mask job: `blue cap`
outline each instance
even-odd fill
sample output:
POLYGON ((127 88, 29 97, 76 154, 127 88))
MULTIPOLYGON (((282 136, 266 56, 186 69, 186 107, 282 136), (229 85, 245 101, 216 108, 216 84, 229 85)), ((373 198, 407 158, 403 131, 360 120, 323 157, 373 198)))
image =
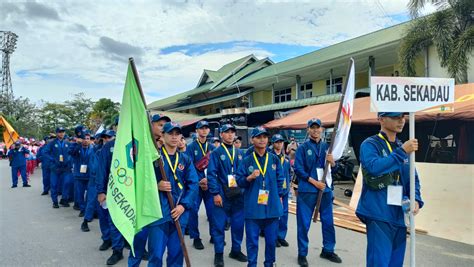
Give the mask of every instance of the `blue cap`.
POLYGON ((201 121, 199 121, 196 126, 196 129, 199 129, 203 127, 209 127, 209 123, 207 121, 203 120, 201 121))
POLYGON ((119 121, 119 116, 118 116, 116 117, 115 117, 114 121, 114 125, 118 125, 119 121))
POLYGON ((211 142, 217 142, 215 141, 220 142, 221 142, 219 138, 218 137, 214 137, 210 139, 213 141, 211 142))
POLYGON ((80 133, 81 135, 84 129, 84 126, 82 125, 77 125, 74 130, 74 133, 79 136, 80 136, 80 133))
POLYGON ((82 135, 85 136, 87 135, 92 136, 90 131, 86 129, 85 128, 82 132, 82 135))
POLYGON ((222 133, 232 129, 232 130, 236 131, 235 125, 234 127, 232 124, 225 124, 221 126, 220 131, 222 133))
POLYGON ((116 132, 112 130, 108 130, 104 133, 102 134, 105 136, 114 137, 116 134, 116 132))
POLYGON ((261 135, 264 134, 268 136, 269 136, 269 134, 267 130, 263 127, 261 126, 257 126, 259 127, 254 128, 251 133, 251 137, 253 138, 261 135))
POLYGON ((174 122, 166 122, 163 127, 163 132, 168 133, 169 133, 174 130, 177 129, 179 132, 180 133, 182 132, 181 127, 178 123, 174 122))
POLYGON ((280 134, 276 134, 272 136, 271 142, 274 143, 280 141, 285 141, 282 135, 280 134))
POLYGON ((15 143, 13 144, 17 145, 21 145, 21 142, 19 141, 15 141, 15 143))
POLYGON ((401 112, 378 112, 378 117, 398 117, 404 115, 408 114, 407 113, 401 112))
POLYGON ((169 122, 172 120, 169 117, 163 114, 154 114, 151 119, 152 122, 157 122, 161 120, 166 120, 164 121, 169 122))
POLYGON ((56 128, 56 133, 61 132, 65 132, 66 131, 64 127, 60 126, 56 128))
POLYGON ((307 126, 310 127, 315 124, 318 124, 316 125, 320 126, 322 125, 321 120, 316 118, 314 118, 310 119, 307 123, 307 126))

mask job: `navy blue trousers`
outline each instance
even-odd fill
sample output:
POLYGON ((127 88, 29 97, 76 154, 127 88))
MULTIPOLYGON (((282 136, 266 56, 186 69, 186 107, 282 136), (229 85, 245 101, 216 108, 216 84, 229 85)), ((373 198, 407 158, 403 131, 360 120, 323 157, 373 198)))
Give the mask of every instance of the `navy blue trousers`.
POLYGON ((387 267, 394 267, 403 266, 403 264, 406 246, 406 240, 407 228, 393 225, 385 222, 373 220, 366 220, 367 236, 367 253, 366 258, 367 266, 387 267))
MULTIPOLYGON (((309 241, 308 234, 317 200, 318 193, 305 193, 299 192, 297 199, 297 227, 298 249, 298 256, 307 256, 308 252, 308 243, 309 241)), ((320 211, 320 218, 322 227, 323 245, 323 250, 327 252, 334 252, 336 240, 335 239, 335 231, 333 217, 333 208, 332 204, 333 198, 332 190, 328 192, 324 192, 322 198, 319 213, 320 211)))
POLYGON ((244 225, 244 219, 243 196, 241 196, 231 200, 223 197, 223 207, 219 207, 214 205, 213 210, 213 226, 214 230, 211 232, 213 238, 214 244, 215 253, 223 253, 224 248, 225 234, 225 226, 227 222, 227 217, 229 217, 231 221, 231 230, 232 244, 231 251, 237 252, 241 252, 241 244, 243 239, 244 225))
POLYGON ((276 247, 276 243, 278 230, 279 218, 272 218, 268 219, 245 219, 246 244, 248 259, 248 267, 256 267, 257 265, 258 250, 259 236, 261 229, 264 233, 265 239, 265 257, 264 266, 272 266, 276 259, 275 253, 276 247))
POLYGON ((195 208, 190 211, 189 218, 188 227, 191 240, 192 239, 200 238, 200 234, 198 224, 198 212, 202 202, 204 202, 205 207, 208 220, 209 232, 210 236, 212 236, 211 230, 213 229, 212 224, 213 220, 212 217, 212 213, 214 204, 213 199, 213 195, 208 192, 210 191, 203 191, 200 187, 199 192, 195 202, 195 208))
POLYGON ((28 184, 27 180, 26 169, 26 165, 22 166, 11 167, 12 183, 13 186, 17 186, 18 182, 18 172, 19 170, 22 178, 23 184, 24 185, 28 184))

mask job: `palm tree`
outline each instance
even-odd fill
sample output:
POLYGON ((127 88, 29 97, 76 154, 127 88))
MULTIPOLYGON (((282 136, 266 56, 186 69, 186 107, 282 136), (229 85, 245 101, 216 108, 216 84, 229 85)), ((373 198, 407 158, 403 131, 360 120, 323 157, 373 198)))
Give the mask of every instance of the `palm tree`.
POLYGON ((437 1, 438 11, 431 15, 419 18, 418 17, 419 12, 427 2, 435 2, 432 0, 410 0, 408 7, 413 18, 416 18, 413 22, 405 37, 403 38, 399 52, 399 60, 401 64, 401 71, 404 76, 415 76, 415 60, 421 53, 431 45, 435 46, 440 60, 441 66, 447 69, 451 77, 455 78, 457 83, 466 83, 469 66, 468 58, 472 55, 472 50, 474 46, 474 0, 457 0, 437 1))

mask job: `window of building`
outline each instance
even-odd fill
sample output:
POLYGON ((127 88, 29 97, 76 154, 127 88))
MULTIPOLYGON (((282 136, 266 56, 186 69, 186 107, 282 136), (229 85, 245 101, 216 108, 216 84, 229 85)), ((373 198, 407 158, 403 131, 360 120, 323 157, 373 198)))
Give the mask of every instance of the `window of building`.
POLYGON ((307 98, 311 98, 312 96, 312 91, 313 85, 312 83, 308 83, 300 86, 299 98, 302 99, 307 98))
POLYGON ((342 91, 343 82, 343 78, 341 77, 340 77, 332 80, 332 89, 330 83, 331 83, 330 79, 326 80, 326 88, 328 93, 338 93, 342 91))
POLYGON ((274 103, 280 103, 282 102, 291 101, 291 88, 285 88, 287 89, 275 90, 274 93, 274 103))

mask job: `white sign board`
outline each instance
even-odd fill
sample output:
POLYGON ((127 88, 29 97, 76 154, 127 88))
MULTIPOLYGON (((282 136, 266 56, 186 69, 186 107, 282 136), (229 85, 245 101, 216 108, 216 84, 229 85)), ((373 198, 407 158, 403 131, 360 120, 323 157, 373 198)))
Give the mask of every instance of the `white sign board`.
POLYGON ((454 79, 440 78, 424 78, 402 77, 371 77, 371 112, 415 112, 436 106, 440 106, 440 112, 452 112, 454 100, 454 79))

